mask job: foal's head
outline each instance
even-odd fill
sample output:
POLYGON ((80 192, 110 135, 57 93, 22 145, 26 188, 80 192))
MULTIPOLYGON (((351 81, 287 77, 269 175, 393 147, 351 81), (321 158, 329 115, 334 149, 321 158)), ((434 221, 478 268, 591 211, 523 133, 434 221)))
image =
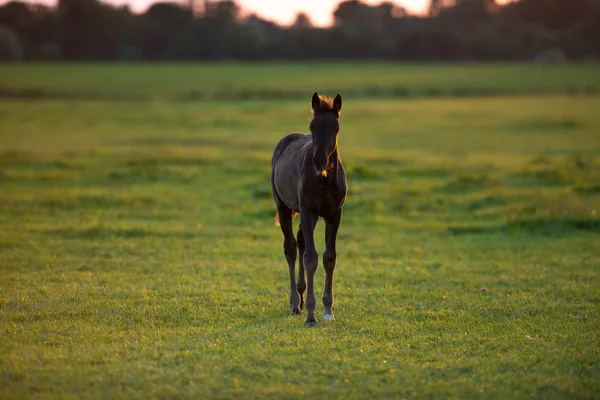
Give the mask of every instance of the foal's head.
POLYGON ((313 147, 313 164, 316 170, 317 174, 326 176, 330 156, 337 148, 337 140, 339 129, 339 117, 342 106, 342 99, 339 92, 333 100, 324 96, 319 96, 316 91, 312 97, 312 108, 314 116, 310 124, 310 130, 312 135, 313 147))

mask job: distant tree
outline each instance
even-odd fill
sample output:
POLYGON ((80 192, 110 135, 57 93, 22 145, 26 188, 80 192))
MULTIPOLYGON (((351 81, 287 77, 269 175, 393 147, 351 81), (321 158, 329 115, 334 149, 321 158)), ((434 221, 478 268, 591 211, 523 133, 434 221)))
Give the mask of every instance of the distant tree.
POLYGON ((42 43, 37 46, 36 51, 34 58, 38 60, 44 60, 48 61, 53 60, 59 60, 61 57, 61 52, 58 43, 51 41, 47 41, 42 43))
POLYGON ((22 60, 23 56, 23 52, 21 46, 19 42, 19 38, 15 31, 9 27, 5 25, 0 25, 0 61, 18 61, 22 60))
POLYGON ((185 33, 187 25, 193 22, 193 17, 189 10, 187 10, 174 3, 159 2, 161 3, 155 3, 141 16, 140 25, 141 37, 140 48, 142 55, 146 58, 153 59, 162 58, 169 47, 174 45, 175 40, 180 40, 179 36, 185 33))
POLYGON ((167 25, 173 27, 180 27, 192 19, 191 13, 187 10, 174 3, 168 2, 156 2, 151 5, 142 16, 151 18, 163 25, 167 25))
POLYGON ((295 20, 292 26, 295 29, 309 29, 313 27, 312 23, 310 19, 307 14, 303 12, 299 12, 296 16, 295 20))
POLYGON ((54 9, 38 4, 28 4, 17 1, 12 1, 0 7, 0 24, 9 27, 18 35, 23 57, 25 59, 35 59, 41 45, 51 43, 56 43, 58 28, 58 23, 54 9))
POLYGON ((10 29, 19 34, 23 34, 28 29, 32 22, 33 15, 28 4, 20 1, 10 1, 0 8, 0 24, 10 28, 10 29))
POLYGON ((450 0, 430 0, 429 2, 428 13, 429 17, 436 17, 444 7, 446 7, 450 4, 450 0))
POLYGON ((236 2, 231 0, 220 0, 222 1, 208 3, 207 6, 204 17, 207 18, 211 18, 221 23, 233 23, 238 21, 240 13, 240 8, 236 2))
POLYGON ((438 19, 442 22, 453 25, 460 24, 462 29, 466 25, 471 25, 485 22, 491 15, 497 11, 497 5, 495 0, 453 0, 454 2, 451 7, 446 6, 439 10, 436 15, 438 19))
POLYGON ((60 29, 59 34, 59 40, 63 55, 68 59, 76 60, 86 58, 86 54, 89 50, 89 44, 96 28, 98 28, 98 13, 100 6, 95 0, 59 0, 57 13, 58 13, 60 29))
POLYGON ((336 26, 349 28, 355 30, 359 29, 362 23, 364 29, 372 26, 372 10, 370 6, 358 0, 345 0, 340 3, 334 12, 334 22, 336 26))
POLYGON ((61 57, 60 47, 58 42, 59 28, 59 22, 57 14, 53 8, 38 4, 30 5, 30 9, 33 15, 31 24, 24 35, 26 42, 26 55, 28 59, 34 59, 55 60, 61 57))
POLYGON ((322 34, 323 30, 312 26, 312 23, 309 18, 305 13, 298 13, 292 27, 287 31, 282 31, 277 41, 273 44, 277 49, 277 53, 283 53, 285 58, 300 59, 316 59, 320 58, 321 50, 324 44, 324 40, 318 38, 323 36, 322 34))
POLYGON ((394 15, 396 6, 392 3, 388 1, 385 1, 380 4, 374 7, 373 16, 374 21, 373 22, 376 27, 381 30, 389 29, 394 23, 394 15))

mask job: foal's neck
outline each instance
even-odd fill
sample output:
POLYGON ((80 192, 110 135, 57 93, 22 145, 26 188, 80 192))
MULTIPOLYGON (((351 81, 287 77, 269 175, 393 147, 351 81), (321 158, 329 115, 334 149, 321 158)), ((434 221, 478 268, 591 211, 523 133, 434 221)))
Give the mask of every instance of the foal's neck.
POLYGON ((336 145, 334 151, 329 155, 327 163, 327 170, 328 174, 327 176, 327 180, 331 182, 331 181, 336 180, 337 176, 337 171, 339 167, 339 155, 338 151, 337 144, 336 145))
POLYGON ((334 150, 329 156, 328 161, 328 165, 330 165, 332 166, 332 170, 337 170, 339 162, 339 157, 337 145, 336 146, 334 150))

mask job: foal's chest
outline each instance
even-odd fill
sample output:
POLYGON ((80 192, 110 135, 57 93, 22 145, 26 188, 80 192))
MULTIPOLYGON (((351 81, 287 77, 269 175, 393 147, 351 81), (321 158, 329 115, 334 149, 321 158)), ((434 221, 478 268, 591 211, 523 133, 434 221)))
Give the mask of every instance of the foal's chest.
POLYGON ((329 215, 341 208, 345 200, 347 189, 345 183, 335 182, 337 183, 329 183, 325 181, 320 185, 316 185, 311 188, 306 188, 309 195, 304 198, 311 203, 311 205, 318 210, 320 215, 324 217, 329 215))

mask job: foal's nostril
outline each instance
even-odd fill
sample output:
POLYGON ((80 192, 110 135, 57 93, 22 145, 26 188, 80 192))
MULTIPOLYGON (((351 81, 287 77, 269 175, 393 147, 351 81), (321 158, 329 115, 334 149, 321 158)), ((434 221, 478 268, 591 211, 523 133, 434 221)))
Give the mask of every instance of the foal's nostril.
POLYGON ((327 159, 322 157, 315 157, 317 156, 313 157, 313 164, 316 170, 320 172, 321 171, 325 170, 327 165, 327 159))
POLYGON ((326 176, 326 164, 315 164, 314 166, 315 170, 317 173, 317 175, 321 175, 326 176))

